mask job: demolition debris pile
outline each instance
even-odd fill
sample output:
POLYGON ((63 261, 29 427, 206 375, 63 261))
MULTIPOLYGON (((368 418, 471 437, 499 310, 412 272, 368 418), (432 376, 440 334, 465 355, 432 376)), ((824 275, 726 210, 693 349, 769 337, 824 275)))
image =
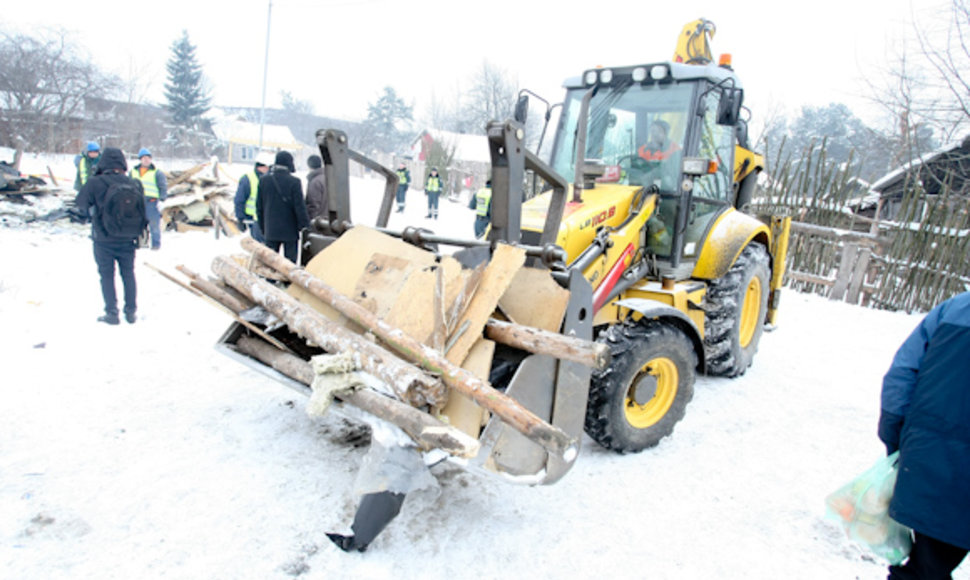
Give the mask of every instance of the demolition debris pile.
MULTIPOLYGON (((166 171, 169 198, 160 203, 163 229, 171 231, 215 230, 216 235, 234 236, 241 232, 234 216, 233 200, 236 182, 220 171, 221 166, 213 160, 182 171, 166 171)), ((45 179, 35 175, 24 175, 8 163, 0 160, 0 224, 8 226, 21 226, 34 222, 71 221, 77 223, 86 223, 88 218, 74 211, 75 192, 71 183, 58 183, 49 170, 52 186, 45 179)))
POLYGON ((161 221, 163 229, 182 232, 186 231, 215 229, 217 235, 235 236, 241 232, 234 216, 233 201, 235 186, 221 176, 219 163, 213 161, 197 165, 187 170, 167 172, 168 182, 168 197, 162 204, 162 216, 161 221))
POLYGON ((365 388, 336 390, 337 397, 403 429, 422 450, 436 448, 458 457, 475 457, 481 429, 493 415, 553 454, 574 459, 576 441, 488 382, 496 344, 601 368, 610 359, 606 346, 558 334, 570 294, 553 281, 548 271, 523 267, 526 252, 513 246, 499 245, 488 262, 466 269, 453 257, 441 257, 366 227, 355 226, 301 268, 245 237, 242 243, 249 256, 216 258, 212 265, 217 278, 206 279, 182 267, 178 269, 190 279, 188 285, 165 273, 166 277, 226 308, 240 324, 230 347, 304 385, 313 384, 314 398, 320 396, 310 360, 323 353, 350 353, 354 366, 379 379, 365 388), (256 265, 291 283, 285 291, 250 270, 256 265), (536 293, 549 297, 541 310, 533 306, 536 293), (281 324, 266 323, 267 315, 281 324))

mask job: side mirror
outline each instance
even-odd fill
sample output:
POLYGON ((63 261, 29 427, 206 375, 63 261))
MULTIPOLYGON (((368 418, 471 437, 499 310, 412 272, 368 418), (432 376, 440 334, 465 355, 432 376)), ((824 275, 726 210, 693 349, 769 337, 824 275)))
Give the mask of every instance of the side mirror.
POLYGON ((740 116, 740 112, 743 98, 743 92, 739 89, 725 89, 722 97, 719 102, 717 116, 717 123, 720 125, 727 125, 732 126, 736 125, 740 116))
POLYGON ((528 113, 529 103, 529 99, 528 95, 522 94, 518 99, 516 103, 513 116, 516 121, 524 125, 526 124, 528 113))

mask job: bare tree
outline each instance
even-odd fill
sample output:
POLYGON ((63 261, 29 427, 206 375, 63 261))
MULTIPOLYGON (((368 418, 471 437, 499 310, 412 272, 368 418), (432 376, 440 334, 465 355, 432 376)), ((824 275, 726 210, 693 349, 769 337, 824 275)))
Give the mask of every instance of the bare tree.
POLYGON ((875 74, 876 78, 866 78, 867 92, 871 101, 883 111, 886 119, 883 130, 892 150, 892 165, 900 165, 937 147, 939 142, 947 142, 961 137, 970 125, 970 24, 970 2, 966 0, 953 0, 944 12, 936 12, 921 21, 915 13, 912 18, 915 50, 905 41, 896 43, 896 53, 887 66, 875 74))
POLYGON ((71 41, 63 30, 50 30, 38 37, 0 32, 0 141, 8 146, 54 151, 64 149, 76 135, 72 133, 72 120, 77 120, 83 110, 86 98, 104 96, 117 90, 120 84, 116 78, 103 73, 89 61, 71 41))
POLYGON ((466 94, 464 113, 463 117, 468 123, 472 132, 484 133, 486 124, 492 120, 503 120, 511 116, 517 99, 518 83, 516 79, 503 69, 485 60, 472 82, 471 88, 466 94))
POLYGON ((950 97, 942 100, 935 106, 928 109, 928 115, 942 125, 949 135, 958 130, 964 130, 970 122, 970 45, 970 2, 966 0, 952 0, 949 14, 944 27, 916 27, 916 37, 919 44, 921 54, 929 65, 931 72, 930 79, 931 89, 942 89, 950 97))

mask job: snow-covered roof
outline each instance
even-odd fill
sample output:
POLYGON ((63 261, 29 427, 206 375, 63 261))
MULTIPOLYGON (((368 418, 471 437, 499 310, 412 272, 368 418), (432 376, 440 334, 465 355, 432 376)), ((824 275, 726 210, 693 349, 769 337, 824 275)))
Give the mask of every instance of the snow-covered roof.
MULTIPOLYGON (((260 144, 260 125, 236 119, 224 118, 213 122, 213 131, 218 139, 237 144, 257 146, 260 144)), ((287 126, 279 125, 269 125, 263 124, 262 146, 267 149, 286 149, 290 150, 302 148, 303 144, 298 141, 287 126)))
POLYGON ((420 141, 428 134, 434 141, 442 144, 446 147, 455 147, 454 159, 458 161, 486 163, 491 163, 491 157, 487 137, 483 135, 462 134, 453 132, 435 129, 426 129, 412 143, 412 150, 420 153, 420 141))
POLYGON ((893 170, 872 184, 871 189, 880 193, 884 193, 902 180, 916 168, 922 165, 927 164, 939 158, 949 154, 964 147, 970 137, 966 140, 950 144, 928 153, 923 154, 893 170))

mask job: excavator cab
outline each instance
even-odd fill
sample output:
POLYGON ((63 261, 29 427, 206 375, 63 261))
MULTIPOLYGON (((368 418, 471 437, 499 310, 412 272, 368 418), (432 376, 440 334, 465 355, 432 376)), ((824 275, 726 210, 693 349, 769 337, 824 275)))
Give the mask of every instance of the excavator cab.
POLYGON ((591 170, 603 173, 595 180, 599 184, 611 183, 641 187, 658 197, 657 209, 648 226, 650 233, 645 247, 656 257, 660 276, 681 280, 690 276, 710 226, 721 213, 735 204, 734 171, 736 132, 743 93, 732 70, 667 62, 640 66, 589 70, 580 78, 567 83, 567 92, 552 148, 550 165, 561 175, 575 176, 575 183, 582 183, 591 170))

